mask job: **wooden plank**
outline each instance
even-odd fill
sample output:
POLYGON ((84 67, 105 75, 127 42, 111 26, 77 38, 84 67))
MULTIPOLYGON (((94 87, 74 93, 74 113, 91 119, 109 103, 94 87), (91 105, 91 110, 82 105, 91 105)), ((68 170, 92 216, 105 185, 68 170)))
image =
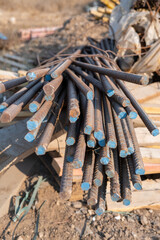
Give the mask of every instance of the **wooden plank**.
POLYGON ((0 217, 4 216, 8 211, 11 198, 13 196, 17 194, 22 184, 25 180, 29 173, 32 169, 35 164, 38 160, 38 157, 34 154, 13 166, 0 176, 0 195, 1 193, 0 202, 0 217))
MULTIPOLYGON (((138 142, 140 147, 153 146, 155 145, 158 146, 160 145, 160 135, 156 136, 157 137, 152 136, 146 127, 142 128, 144 127, 139 128, 141 127, 137 128, 135 128, 135 130, 138 142)), ((160 131, 160 128, 159 129, 160 131)))
POLYGON ((139 103, 143 103, 158 96, 160 96, 160 87, 159 83, 156 82, 151 84, 147 86, 145 86, 139 87, 135 89, 132 89, 131 92, 135 97, 138 101, 139 103))
POLYGON ((152 104, 154 103, 147 103, 149 102, 146 103, 141 105, 146 113, 149 114, 156 114, 156 115, 160 114, 160 104, 155 104, 157 103, 152 104))
POLYGON ((64 134, 60 136, 52 141, 50 143, 47 149, 47 152, 55 151, 59 152, 60 155, 64 157, 66 142, 65 142, 67 134, 65 130, 64 129, 64 134))
POLYGON ((5 81, 17 78, 18 76, 18 74, 14 72, 2 70, 0 70, 0 81, 4 82, 5 81))
POLYGON ((143 190, 139 191, 133 190, 132 188, 132 200, 131 205, 127 206, 124 206, 123 203, 117 203, 112 201, 110 197, 109 190, 107 192, 107 203, 108 209, 106 210, 113 211, 119 211, 117 212, 124 211, 131 211, 137 209, 145 208, 154 209, 160 209, 160 179, 156 179, 158 180, 146 180, 142 182, 143 190))

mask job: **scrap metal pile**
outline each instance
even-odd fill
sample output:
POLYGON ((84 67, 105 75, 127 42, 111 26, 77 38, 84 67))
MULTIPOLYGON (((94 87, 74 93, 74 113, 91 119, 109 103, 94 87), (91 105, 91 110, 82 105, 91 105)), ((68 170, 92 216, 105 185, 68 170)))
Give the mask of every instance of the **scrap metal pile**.
POLYGON ((25 77, 0 83, 0 91, 1 93, 6 91, 28 81, 27 85, 0 104, 1 115, 0 120, 3 123, 11 122, 24 107, 29 103, 29 110, 35 114, 27 121, 27 125, 28 133, 24 137, 29 143, 39 137, 39 142, 35 149, 35 154, 40 155, 45 154, 53 134, 62 109, 66 115, 68 131, 67 129, 66 147, 62 177, 61 182, 60 195, 62 199, 67 200, 70 198, 72 191, 73 168, 82 168, 83 172, 83 177, 81 186, 84 191, 88 191, 88 205, 96 206, 96 212, 99 216, 105 211, 106 205, 106 188, 110 181, 110 193, 112 201, 123 201, 124 206, 131 204, 131 181, 135 189, 140 190, 142 187, 140 175, 145 173, 143 162, 132 122, 138 114, 152 135, 155 136, 159 134, 159 130, 149 118, 131 93, 126 87, 125 82, 129 82, 142 85, 146 85, 149 81, 148 77, 124 72, 119 69, 114 59, 114 44, 113 40, 107 39, 103 39, 99 42, 89 38, 89 44, 80 48, 70 55, 59 53, 55 57, 48 60, 39 67, 29 70, 25 77), (42 135, 38 134, 43 127, 42 135))

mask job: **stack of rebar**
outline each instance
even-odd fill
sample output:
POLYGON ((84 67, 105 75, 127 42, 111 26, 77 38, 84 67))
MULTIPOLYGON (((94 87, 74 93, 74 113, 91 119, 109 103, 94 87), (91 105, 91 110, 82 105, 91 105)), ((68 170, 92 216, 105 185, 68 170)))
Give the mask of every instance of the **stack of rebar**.
POLYGON ((53 136, 62 109, 66 112, 67 124, 67 133, 63 172, 61 182, 60 195, 62 199, 67 200, 70 198, 72 191, 73 168, 82 168, 83 172, 83 177, 81 187, 84 191, 88 191, 88 205, 95 206, 96 212, 99 216, 105 211, 106 205, 106 192, 107 186, 110 181, 110 194, 113 201, 123 201, 123 204, 127 206, 131 203, 131 181, 134 188, 138 190, 142 189, 141 179, 140 175, 145 173, 144 166, 133 125, 132 120, 139 116, 153 136, 159 135, 159 131, 152 121, 148 117, 135 98, 127 88, 124 82, 129 82, 142 85, 148 84, 149 80, 146 76, 142 76, 129 73, 122 72, 117 65, 114 58, 114 45, 112 40, 108 39, 102 39, 100 43, 90 38, 88 46, 82 47, 70 55, 58 54, 53 58, 46 61, 42 65, 27 72, 26 77, 16 79, 0 83, 0 93, 4 92, 21 84, 28 83, 0 105, 1 114, 0 121, 4 123, 11 122, 24 107, 29 103, 29 110, 34 114, 27 122, 28 133, 24 137, 26 141, 31 142, 36 139, 41 128, 43 128, 42 134, 39 137, 39 142, 35 149, 36 155, 44 155, 53 136))

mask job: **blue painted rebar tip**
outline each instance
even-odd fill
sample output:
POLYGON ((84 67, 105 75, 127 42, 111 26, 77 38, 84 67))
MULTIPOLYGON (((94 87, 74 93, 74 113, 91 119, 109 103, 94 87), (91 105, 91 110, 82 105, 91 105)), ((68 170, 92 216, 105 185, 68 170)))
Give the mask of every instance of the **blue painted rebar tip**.
POLYGON ((74 157, 72 156, 67 156, 67 162, 73 162, 74 157))
POLYGON ((45 100, 48 101, 52 101, 53 97, 51 96, 49 96, 45 95, 45 100))
POLYGON ((87 94, 87 99, 89 100, 93 100, 94 96, 93 92, 91 91, 90 90, 87 94))
POLYGON ((70 115, 69 120, 71 123, 75 123, 76 122, 78 118, 76 117, 71 117, 70 115))
POLYGON ((134 148, 132 147, 128 147, 128 155, 130 155, 134 153, 134 148))
POLYGON ((30 131, 34 130, 38 127, 38 123, 34 121, 29 121, 31 120, 27 121, 27 129, 30 131))
POLYGON ((117 143, 115 141, 109 140, 107 143, 107 145, 110 147, 108 148, 115 149, 117 147, 117 143))
POLYGON ((43 146, 39 146, 36 152, 37 155, 45 155, 46 150, 45 149, 43 146))
POLYGON ((109 178, 113 178, 114 176, 114 171, 110 170, 108 170, 107 169, 106 174, 109 178))
POLYGON ((38 107, 36 104, 37 103, 30 103, 29 106, 30 113, 31 111, 32 113, 37 111, 38 107))
POLYGON ((104 147, 105 147, 106 144, 105 139, 101 139, 103 140, 98 141, 99 146, 104 147))
POLYGON ((88 191, 90 188, 90 184, 87 182, 83 182, 81 185, 81 189, 84 191, 88 191))
POLYGON ((116 201, 120 200, 120 196, 116 193, 114 193, 111 197, 112 201, 118 202, 116 201))
POLYGON ((50 74, 46 74, 45 77, 45 81, 48 81, 49 82, 52 78, 50 74))
POLYGON ((114 95, 115 91, 111 89, 110 89, 108 90, 107 91, 107 96, 110 97, 114 95))
POLYGON ((150 133, 154 136, 160 135, 159 134, 159 129, 155 129, 150 133))
POLYGON ((78 160, 74 160, 73 163, 73 168, 78 169, 82 167, 82 161, 81 161, 77 159, 78 160))
POLYGON ((94 137, 99 141, 105 138, 104 137, 104 136, 102 131, 96 131, 98 132, 94 132, 94 137))
POLYGON ((87 146, 91 148, 94 148, 95 146, 95 141, 91 140, 88 140, 87 142, 87 146))
POLYGON ((105 210, 101 208, 97 208, 95 211, 95 212, 98 216, 102 215, 105 211, 105 210))
POLYGON ((118 116, 120 119, 124 119, 127 115, 127 113, 125 112, 120 112, 118 115, 118 116))
POLYGON ((137 170, 136 168, 135 173, 139 175, 144 175, 145 174, 145 170, 142 168, 138 169, 137 170))
POLYGON ((100 160, 101 164, 106 165, 109 163, 109 158, 105 157, 102 157, 100 160))
POLYGON ((92 131, 92 127, 88 125, 84 128, 84 133, 88 135, 90 135, 92 131))
POLYGON ((130 200, 126 199, 123 200, 123 205, 127 206, 130 205, 131 201, 130 203, 130 200))
POLYGON ((99 187, 99 185, 100 187, 102 183, 100 179, 95 179, 94 181, 95 185, 99 187))
POLYGON ((36 74, 33 72, 29 72, 27 75, 30 81, 32 81, 36 79, 36 74))
POLYGON ((130 100, 128 99, 125 100, 125 105, 128 106, 130 105, 130 100))
POLYGON ((120 150, 120 153, 119 154, 121 158, 125 158, 127 156, 127 152, 124 150, 120 150))
POLYGON ((66 141, 66 143, 69 147, 70 146, 74 145, 75 141, 76 140, 72 137, 68 137, 66 141))
POLYGON ((136 119, 138 115, 136 112, 131 111, 129 114, 130 119, 136 119))
POLYGON ((140 183, 136 183, 133 185, 136 190, 142 190, 142 185, 140 183))
POLYGON ((7 107, 3 105, 0 105, 0 112, 3 112, 7 107))
POLYGON ((31 142, 35 140, 34 136, 32 135, 34 134, 28 133, 27 133, 24 138, 27 142, 31 142))

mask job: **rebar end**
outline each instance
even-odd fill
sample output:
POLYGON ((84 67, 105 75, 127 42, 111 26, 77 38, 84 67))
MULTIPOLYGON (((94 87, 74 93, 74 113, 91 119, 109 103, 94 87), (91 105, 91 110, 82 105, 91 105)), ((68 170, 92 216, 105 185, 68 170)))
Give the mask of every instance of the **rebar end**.
POLYGON ((92 131, 92 127, 88 125, 86 125, 84 129, 84 133, 88 135, 90 135, 92 131))
POLYGON ((128 146, 128 155, 130 155, 134 153, 134 148, 130 146, 129 148, 128 146))
POLYGON ((72 156, 67 156, 67 162, 73 162, 74 157, 72 156))
POLYGON ((119 154, 121 158, 125 158, 127 155, 127 154, 126 150, 120 150, 119 154))
POLYGON ((0 107, 0 112, 3 112, 7 107, 1 104, 0 107))
POLYGON ((95 212, 98 216, 102 215, 105 211, 103 208, 97 208, 95 211, 95 212))
POLYGON ((44 155, 46 151, 46 150, 43 146, 39 146, 37 149, 36 154, 39 155, 44 155))
POLYGON ((116 193, 114 193, 111 197, 112 201, 118 202, 116 201, 120 200, 120 196, 116 193))
POLYGON ((66 143, 69 147, 70 146, 74 145, 75 141, 76 140, 72 137, 68 137, 66 141, 66 143))
POLYGON ((34 136, 30 133, 27 133, 24 138, 27 142, 31 142, 35 140, 34 136))
POLYGON ((127 113, 125 112, 120 112, 118 115, 118 116, 120 119, 124 119, 127 115, 127 113))
POLYGON ((76 122, 78 118, 76 117, 71 117, 70 115, 69 120, 71 123, 75 123, 76 122))
POLYGON ((130 120, 131 119, 136 119, 138 115, 137 113, 132 111, 132 112, 129 113, 130 120))
POLYGON ((113 178, 115 173, 114 174, 114 170, 108 170, 105 172, 106 174, 109 178, 113 178))
POLYGON ((92 91, 88 91, 90 92, 87 92, 87 99, 89 100, 93 100, 94 96, 94 95, 92 91))
POLYGON ((140 81, 142 85, 148 85, 149 81, 149 77, 147 76, 142 76, 142 77, 140 81))
POLYGON ((107 91, 107 96, 110 97, 114 95, 115 91, 111 89, 110 89, 108 90, 107 91))
POLYGON ((28 81, 32 81, 36 79, 36 74, 34 72, 31 72, 27 73, 26 77, 28 81))
POLYGON ((87 146, 90 148, 94 148, 95 146, 95 142, 92 140, 88 140, 87 142, 87 146))
POLYGON ((94 179, 94 184, 98 187, 100 187, 102 185, 102 181, 99 179, 94 179))
POLYGON ((130 205, 131 201, 128 199, 124 199, 123 201, 123 205, 127 206, 130 205))
POLYGON ((104 137, 103 132, 99 130, 100 131, 95 132, 97 131, 94 132, 94 137, 99 141, 103 139, 104 139, 104 137))
POLYGON ((105 139, 101 139, 103 140, 98 141, 99 146, 104 147, 105 147, 106 144, 105 139))
POLYGON ((156 136, 159 135, 159 129, 155 128, 157 129, 155 129, 151 132, 152 136, 156 136))
POLYGON ((83 182, 81 185, 81 189, 84 191, 88 191, 90 188, 91 187, 89 183, 87 182, 83 182))
POLYGON ((32 113, 37 111, 38 107, 37 107, 36 103, 30 103, 29 106, 30 113, 31 111, 32 113))
POLYGON ((109 158, 105 157, 104 157, 100 158, 100 160, 101 164, 106 165, 109 163, 109 158))
POLYGON ((133 185, 136 190, 142 190, 142 185, 139 183, 134 183, 134 185, 133 185))
POLYGON ((131 100, 127 99, 125 100, 124 101, 123 106, 126 107, 130 105, 130 101, 131 100))
POLYGON ((38 123, 34 121, 29 121, 31 120, 27 121, 27 129, 30 131, 34 130, 38 127, 38 123))
POLYGON ((145 174, 145 170, 142 168, 138 168, 140 169, 136 169, 135 172, 137 175, 144 175, 145 174))
POLYGON ((117 143, 115 141, 111 140, 109 140, 107 144, 109 147, 109 148, 114 149, 117 147, 117 143))
POLYGON ((82 167, 82 161, 81 161, 77 159, 73 161, 73 168, 77 169, 82 167))
POLYGON ((46 74, 45 77, 45 81, 50 81, 52 79, 50 74, 46 74))

